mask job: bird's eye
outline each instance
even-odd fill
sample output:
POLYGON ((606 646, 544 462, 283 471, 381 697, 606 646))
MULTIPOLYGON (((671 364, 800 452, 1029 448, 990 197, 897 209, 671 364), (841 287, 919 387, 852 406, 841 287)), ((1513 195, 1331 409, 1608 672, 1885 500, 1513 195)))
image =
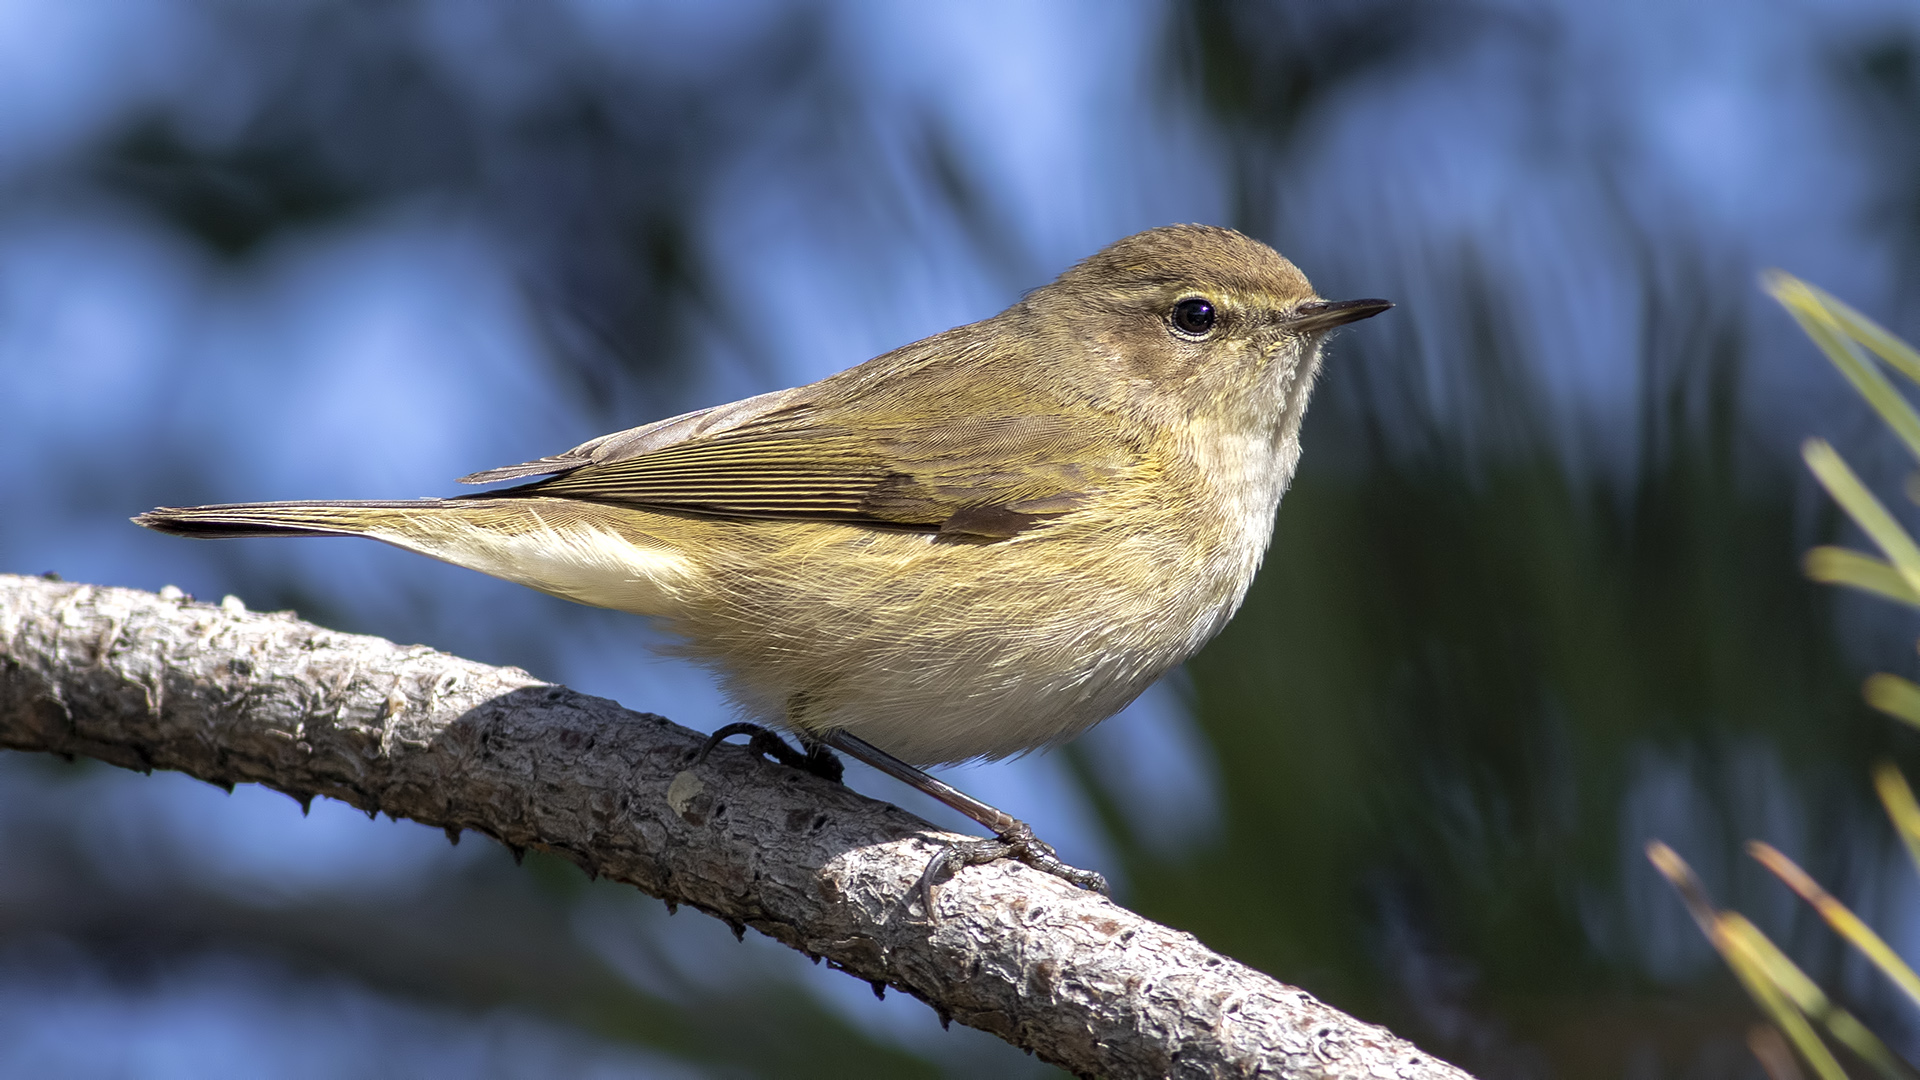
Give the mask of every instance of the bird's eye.
POLYGON ((1214 328, 1216 321, 1216 312, 1213 304, 1204 298, 1192 297, 1181 301, 1175 305, 1171 317, 1173 326, 1182 333, 1193 336, 1203 336, 1214 328))

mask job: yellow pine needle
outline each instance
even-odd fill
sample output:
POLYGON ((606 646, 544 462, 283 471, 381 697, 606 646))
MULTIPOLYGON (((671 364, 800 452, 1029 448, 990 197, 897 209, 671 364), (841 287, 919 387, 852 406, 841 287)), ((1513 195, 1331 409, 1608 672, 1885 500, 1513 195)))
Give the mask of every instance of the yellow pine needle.
POLYGON ((1869 677, 1864 684, 1863 694, 1869 705, 1912 725, 1920 728, 1920 685, 1894 675, 1880 673, 1869 677))
POLYGON ((1917 869, 1920 869, 1920 805, 1900 771, 1891 762, 1883 762, 1874 769, 1874 783, 1881 800, 1917 869))
POLYGON ((1793 991, 1809 991, 1824 1004, 1824 995, 1745 918, 1733 912, 1717 916, 1710 939, 1748 992, 1800 1052, 1802 1058, 1822 1080, 1848 1080, 1845 1071, 1814 1030, 1793 991), (1783 985, 1783 977, 1794 985, 1783 985))
POLYGON ((1717 918, 1717 928, 1723 939, 1739 950, 1767 976, 1767 980, 1788 996, 1802 1012, 1815 1015, 1826 1012, 1831 1006, 1823 991, 1755 926, 1744 916, 1737 912, 1720 912, 1717 918))
POLYGON ((1852 1015, 1832 1004, 1819 987, 1742 914, 1716 911, 1697 877, 1681 857, 1661 841, 1651 841, 1646 848, 1649 859, 1679 892, 1691 915, 1753 999, 1781 1030, 1822 1080, 1844 1080, 1846 1074, 1808 1021, 1809 1016, 1819 1020, 1830 1032, 1883 1075, 1898 1080, 1909 1075, 1883 1043, 1852 1015))
POLYGON ((1891 980, 1916 1003, 1920 1005, 1920 977, 1882 938, 1785 855, 1765 842, 1751 841, 1748 845, 1749 854, 1778 877, 1813 908, 1835 931, 1866 956, 1891 980))
MULTIPOLYGON (((1739 913, 1730 912, 1720 915, 1720 929, 1727 946, 1722 949, 1723 955, 1745 953, 1769 985, 1789 1002, 1799 1016, 1820 1021, 1832 1035, 1888 1080, 1910 1080, 1911 1073, 1871 1030, 1834 1002, 1756 927, 1739 913)), ((1817 1071, 1825 1071, 1802 1040, 1794 1040, 1817 1071)), ((1831 1056, 1816 1038, 1813 1044, 1831 1061, 1831 1056)), ((1782 1026, 1791 1038, 1793 1034, 1791 1026, 1782 1026)))
MULTIPOLYGON (((1682 893, 1690 910, 1746 988, 1823 1080, 1845 1075, 1806 1018, 1811 1015, 1885 1076, 1911 1075, 1870 1030, 1835 1005, 1752 924, 1737 913, 1715 913, 1691 870, 1666 845, 1649 845, 1648 855, 1682 893)), ((1920 414, 1858 346, 1862 345, 1910 381, 1920 385, 1920 353, 1839 299, 1792 276, 1772 270, 1762 283, 1915 456, 1920 459, 1920 414)), ((1819 547, 1808 553, 1804 569, 1813 580, 1852 587, 1912 606, 1920 606, 1920 547, 1823 439, 1803 443, 1803 458, 1824 487, 1879 547, 1887 561, 1838 547, 1819 547)), ((1920 1003, 1920 977, 1882 938, 1776 848, 1756 841, 1748 844, 1748 852, 1809 903, 1843 939, 1862 952, 1916 1003, 1920 1003)), ((1920 868, 1920 806, 1901 773, 1888 762, 1875 767, 1875 786, 1915 865, 1920 868)), ((1920 684, 1882 673, 1868 679, 1864 695, 1874 707, 1920 728, 1920 684)), ((1774 1043, 1766 1055, 1749 1039, 1770 1075, 1792 1067, 1774 1043)), ((1920 488, 1910 479, 1909 491, 1920 502, 1920 488)))
POLYGON ((1920 383, 1920 353, 1854 308, 1817 286, 1775 271, 1772 276, 1783 278, 1805 290, 1850 337, 1865 345, 1890 365, 1916 383, 1920 383))
POLYGON ((1920 608, 1920 592, 1916 592, 1893 566, 1884 560, 1845 548, 1823 545, 1811 549, 1805 557, 1804 568, 1809 578, 1820 583, 1847 586, 1920 608))
POLYGON ((1648 842, 1645 849, 1647 856, 1656 868, 1678 891, 1689 912, 1703 933, 1710 939, 1714 938, 1719 914, 1712 904, 1702 884, 1686 862, 1663 841, 1654 840, 1648 842))
MULTIPOLYGON (((1859 348, 1847 322, 1828 307, 1812 287, 1786 274, 1774 273, 1763 282, 1765 289, 1788 310, 1804 331, 1914 454, 1920 459, 1920 415, 1859 348)), ((1854 313, 1870 329, 1873 324, 1854 313)))
POLYGON ((1913 591, 1920 594, 1920 548, 1871 492, 1864 485, 1828 443, 1819 439, 1808 439, 1802 446, 1803 458, 1825 488, 1874 542, 1913 591))
POLYGON ((1694 920, 1753 1000, 1798 1049, 1822 1080, 1845 1080, 1845 1074, 1789 996, 1781 991, 1749 943, 1739 941, 1737 932, 1728 925, 1728 918, 1715 909, 1703 886, 1684 859, 1663 842, 1656 840, 1647 843, 1645 852, 1656 868, 1675 888, 1694 920))

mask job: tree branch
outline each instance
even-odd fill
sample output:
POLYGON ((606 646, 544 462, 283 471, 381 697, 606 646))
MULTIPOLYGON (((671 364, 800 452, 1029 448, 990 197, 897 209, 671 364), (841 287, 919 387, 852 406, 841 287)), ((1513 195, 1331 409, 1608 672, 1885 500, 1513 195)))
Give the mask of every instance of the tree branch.
POLYGON ((0 747, 88 756, 136 770, 175 769, 222 786, 256 781, 305 801, 318 794, 458 832, 477 830, 515 848, 544 848, 671 903, 696 906, 741 931, 748 926, 855 976, 918 996, 945 1017, 985 1030, 1079 1074, 1115 1077, 1232 1076, 1460 1078, 1466 1075, 1392 1035, 1203 947, 1196 939, 1016 863, 966 869, 939 889, 937 923, 901 903, 945 834, 902 810, 732 748, 718 751, 696 772, 687 770, 699 733, 526 675, 376 638, 331 632, 284 614, 249 614, 232 598, 217 607, 167 595, 0 575, 0 747))

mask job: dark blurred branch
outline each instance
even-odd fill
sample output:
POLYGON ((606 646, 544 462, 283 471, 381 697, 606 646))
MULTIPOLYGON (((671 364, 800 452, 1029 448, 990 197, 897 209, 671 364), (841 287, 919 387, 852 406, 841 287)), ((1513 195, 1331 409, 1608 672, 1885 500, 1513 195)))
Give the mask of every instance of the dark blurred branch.
POLYGON ((1197 940, 1017 864, 970 868, 940 888, 934 925, 900 906, 943 834, 902 810, 729 748, 694 773, 685 770, 700 734, 528 676, 377 638, 336 633, 292 618, 135 591, 0 575, 0 746, 92 757, 133 769, 173 768, 219 785, 259 782, 304 800, 320 794, 449 830, 477 830, 516 848, 550 849, 586 869, 760 932, 861 978, 913 993, 939 1011, 1081 1074, 1119 1077, 1200 1076, 1458 1077, 1465 1075, 1391 1035, 1202 947, 1197 940))

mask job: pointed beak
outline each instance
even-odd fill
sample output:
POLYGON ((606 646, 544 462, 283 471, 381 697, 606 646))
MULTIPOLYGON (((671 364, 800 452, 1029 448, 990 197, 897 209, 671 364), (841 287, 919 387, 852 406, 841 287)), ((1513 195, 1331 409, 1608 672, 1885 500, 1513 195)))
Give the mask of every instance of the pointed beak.
POLYGON ((1357 299, 1341 301, 1314 300, 1303 303, 1296 307, 1286 322, 1286 328, 1297 333, 1323 332, 1345 324, 1372 317, 1393 307, 1394 303, 1380 299, 1357 299))

